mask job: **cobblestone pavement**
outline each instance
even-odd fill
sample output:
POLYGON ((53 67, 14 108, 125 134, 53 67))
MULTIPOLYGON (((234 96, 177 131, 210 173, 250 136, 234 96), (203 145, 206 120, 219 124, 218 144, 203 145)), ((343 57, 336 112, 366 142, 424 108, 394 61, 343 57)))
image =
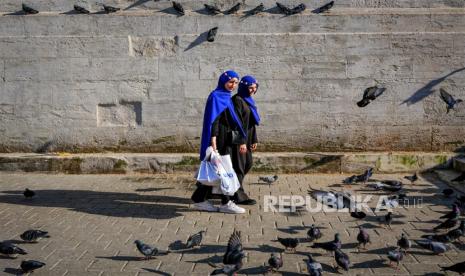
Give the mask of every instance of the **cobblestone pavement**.
MULTIPOLYGON (((279 271, 284 275, 306 275, 305 254, 310 251, 323 266, 326 275, 334 273, 332 257, 318 249, 311 249, 308 242, 301 243, 295 253, 285 253, 279 243, 275 241, 277 237, 298 237, 304 239, 309 225, 313 223, 323 227, 324 235, 322 241, 330 240, 336 232, 341 234, 344 251, 349 254, 352 264, 349 275, 426 275, 439 275, 439 265, 448 265, 465 260, 464 245, 452 244, 452 249, 442 256, 435 256, 420 248, 414 248, 401 264, 398 272, 388 266, 386 252, 393 247, 403 231, 413 239, 431 231, 453 200, 437 194, 445 187, 434 175, 425 175, 413 186, 407 185, 411 204, 394 210, 395 220, 391 231, 380 226, 373 215, 362 221, 357 221, 347 213, 311 212, 301 209, 295 212, 276 213, 264 211, 264 195, 306 195, 308 187, 340 190, 340 182, 347 175, 281 175, 276 184, 270 185, 257 183, 257 175, 249 175, 246 179, 246 188, 253 198, 258 199, 259 205, 247 207, 247 214, 239 215, 200 212, 190 209, 190 196, 195 186, 191 175, 58 175, 36 174, 10 174, 0 173, 0 240, 12 240, 29 253, 15 258, 0 257, 0 275, 17 274, 20 262, 25 259, 43 260, 47 265, 33 275, 206 275, 213 270, 207 262, 220 263, 228 238, 235 227, 242 232, 243 242, 248 255, 239 274, 262 275, 271 252, 279 252, 284 259, 284 267, 279 271), (207 231, 203 247, 197 250, 174 253, 148 260, 141 260, 133 242, 138 239, 166 250, 177 240, 185 241, 188 236, 202 229, 207 231), (22 232, 32 228, 47 230, 51 237, 32 244, 21 243, 19 236, 22 232), (372 240, 366 251, 357 252, 356 245, 357 227, 361 223, 367 228, 372 240), (29 200, 23 199, 22 192, 26 186, 36 191, 37 196, 29 200)), ((382 194, 367 189, 361 185, 353 185, 352 189, 358 194, 382 194)), ((374 175, 378 179, 402 179, 403 175, 374 175)))

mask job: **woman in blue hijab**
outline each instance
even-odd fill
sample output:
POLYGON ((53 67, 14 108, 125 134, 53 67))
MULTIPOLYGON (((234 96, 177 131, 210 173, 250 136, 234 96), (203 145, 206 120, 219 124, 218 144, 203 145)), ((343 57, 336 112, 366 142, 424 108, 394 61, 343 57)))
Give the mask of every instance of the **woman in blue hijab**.
MULTIPOLYGON (((200 159, 203 160, 206 154, 206 149, 211 146, 218 151, 220 155, 224 155, 231 154, 233 146, 231 138, 231 134, 233 131, 243 138, 246 134, 242 127, 241 122, 235 111, 231 96, 231 92, 235 90, 239 82, 239 75, 233 71, 227 71, 222 73, 219 79, 217 88, 211 92, 207 100, 204 115, 200 151, 200 159)), ((245 209, 238 206, 226 195, 221 195, 221 206, 217 209, 207 198, 211 195, 212 187, 203 185, 197 182, 197 188, 191 198, 194 202, 194 208, 203 211, 218 211, 226 213, 245 213, 245 209)))
POLYGON ((245 176, 250 170, 253 164, 252 151, 256 150, 258 141, 257 139, 256 128, 259 124, 260 118, 256 104, 252 96, 256 93, 259 85, 256 79, 251 76, 244 76, 239 83, 238 93, 233 96, 233 102, 237 113, 240 118, 243 128, 247 134, 245 138, 237 145, 233 149, 231 156, 234 169, 238 177, 241 186, 232 199, 238 204, 249 205, 257 204, 255 200, 248 197, 243 188, 243 180, 245 176))

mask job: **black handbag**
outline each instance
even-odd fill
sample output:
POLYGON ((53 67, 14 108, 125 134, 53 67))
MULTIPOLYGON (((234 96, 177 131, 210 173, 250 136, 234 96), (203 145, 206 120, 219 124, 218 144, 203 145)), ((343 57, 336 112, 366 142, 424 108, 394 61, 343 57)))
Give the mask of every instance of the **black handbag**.
POLYGON ((240 131, 236 130, 232 130, 230 133, 230 138, 231 144, 237 145, 245 143, 244 142, 244 140, 240 131))

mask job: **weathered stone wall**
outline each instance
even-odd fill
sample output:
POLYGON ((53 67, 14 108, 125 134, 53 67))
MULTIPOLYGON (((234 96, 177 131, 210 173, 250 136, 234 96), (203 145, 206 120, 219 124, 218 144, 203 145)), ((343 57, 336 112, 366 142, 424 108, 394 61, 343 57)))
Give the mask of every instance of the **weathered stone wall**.
MULTIPOLYGON (((448 114, 437 90, 441 86, 454 95, 465 99, 465 5, 463 1, 403 0, 339 0, 329 15, 316 15, 309 12, 286 17, 276 13, 273 2, 264 2, 267 11, 257 16, 245 17, 241 14, 209 16, 200 10, 206 1, 179 1, 186 4, 187 14, 181 17, 174 15, 169 1, 104 1, 127 10, 111 15, 102 14, 80 15, 70 13, 73 3, 66 0, 30 1, 30 5, 44 12, 29 16, 19 15, 20 4, 15 0, 5 0, 0 3, 0 133, 0 152, 54 150, 83 152, 109 150, 140 151, 194 151, 198 148, 204 104, 209 92, 216 86, 218 74, 225 69, 235 69, 241 74, 253 74, 260 82, 260 89, 256 97, 263 121, 258 134, 264 150, 315 150, 322 151, 421 150, 430 151, 463 149, 465 144, 465 103, 448 114), (365 88, 377 83, 387 86, 386 93, 363 109, 356 106, 365 88), (216 25, 220 29, 215 43, 205 42, 205 32, 216 25)), ((236 3, 229 1, 216 1, 224 10, 236 3)), ((310 9, 326 1, 304 1, 310 9)), ((248 10, 261 1, 246 1, 248 10)), ((102 8, 92 3, 86 5, 95 12, 102 8)), ((282 1, 291 6, 299 1, 282 1)))

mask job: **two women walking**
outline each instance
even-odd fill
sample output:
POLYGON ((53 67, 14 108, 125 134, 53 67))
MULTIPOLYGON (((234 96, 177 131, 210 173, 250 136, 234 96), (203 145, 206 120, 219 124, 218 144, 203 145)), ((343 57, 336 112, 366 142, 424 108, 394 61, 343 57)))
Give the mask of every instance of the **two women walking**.
POLYGON ((230 155, 232 163, 240 184, 240 188, 232 197, 224 194, 220 195, 221 199, 221 204, 218 209, 208 200, 212 195, 212 187, 203 185, 197 181, 197 188, 194 192, 191 198, 194 202, 194 208, 203 211, 217 211, 225 213, 245 213, 245 209, 236 205, 239 204, 249 205, 257 203, 254 200, 248 197, 244 190, 243 183, 244 178, 252 166, 252 151, 256 150, 257 144, 256 126, 261 121, 254 101, 252 97, 256 92, 258 88, 258 83, 252 76, 245 76, 239 81, 240 77, 235 71, 227 71, 222 73, 219 79, 217 88, 211 92, 207 100, 204 116, 200 152, 200 160, 205 159, 206 149, 210 146, 221 155, 230 155), (232 92, 236 89, 239 84, 239 92, 231 98, 232 92))

